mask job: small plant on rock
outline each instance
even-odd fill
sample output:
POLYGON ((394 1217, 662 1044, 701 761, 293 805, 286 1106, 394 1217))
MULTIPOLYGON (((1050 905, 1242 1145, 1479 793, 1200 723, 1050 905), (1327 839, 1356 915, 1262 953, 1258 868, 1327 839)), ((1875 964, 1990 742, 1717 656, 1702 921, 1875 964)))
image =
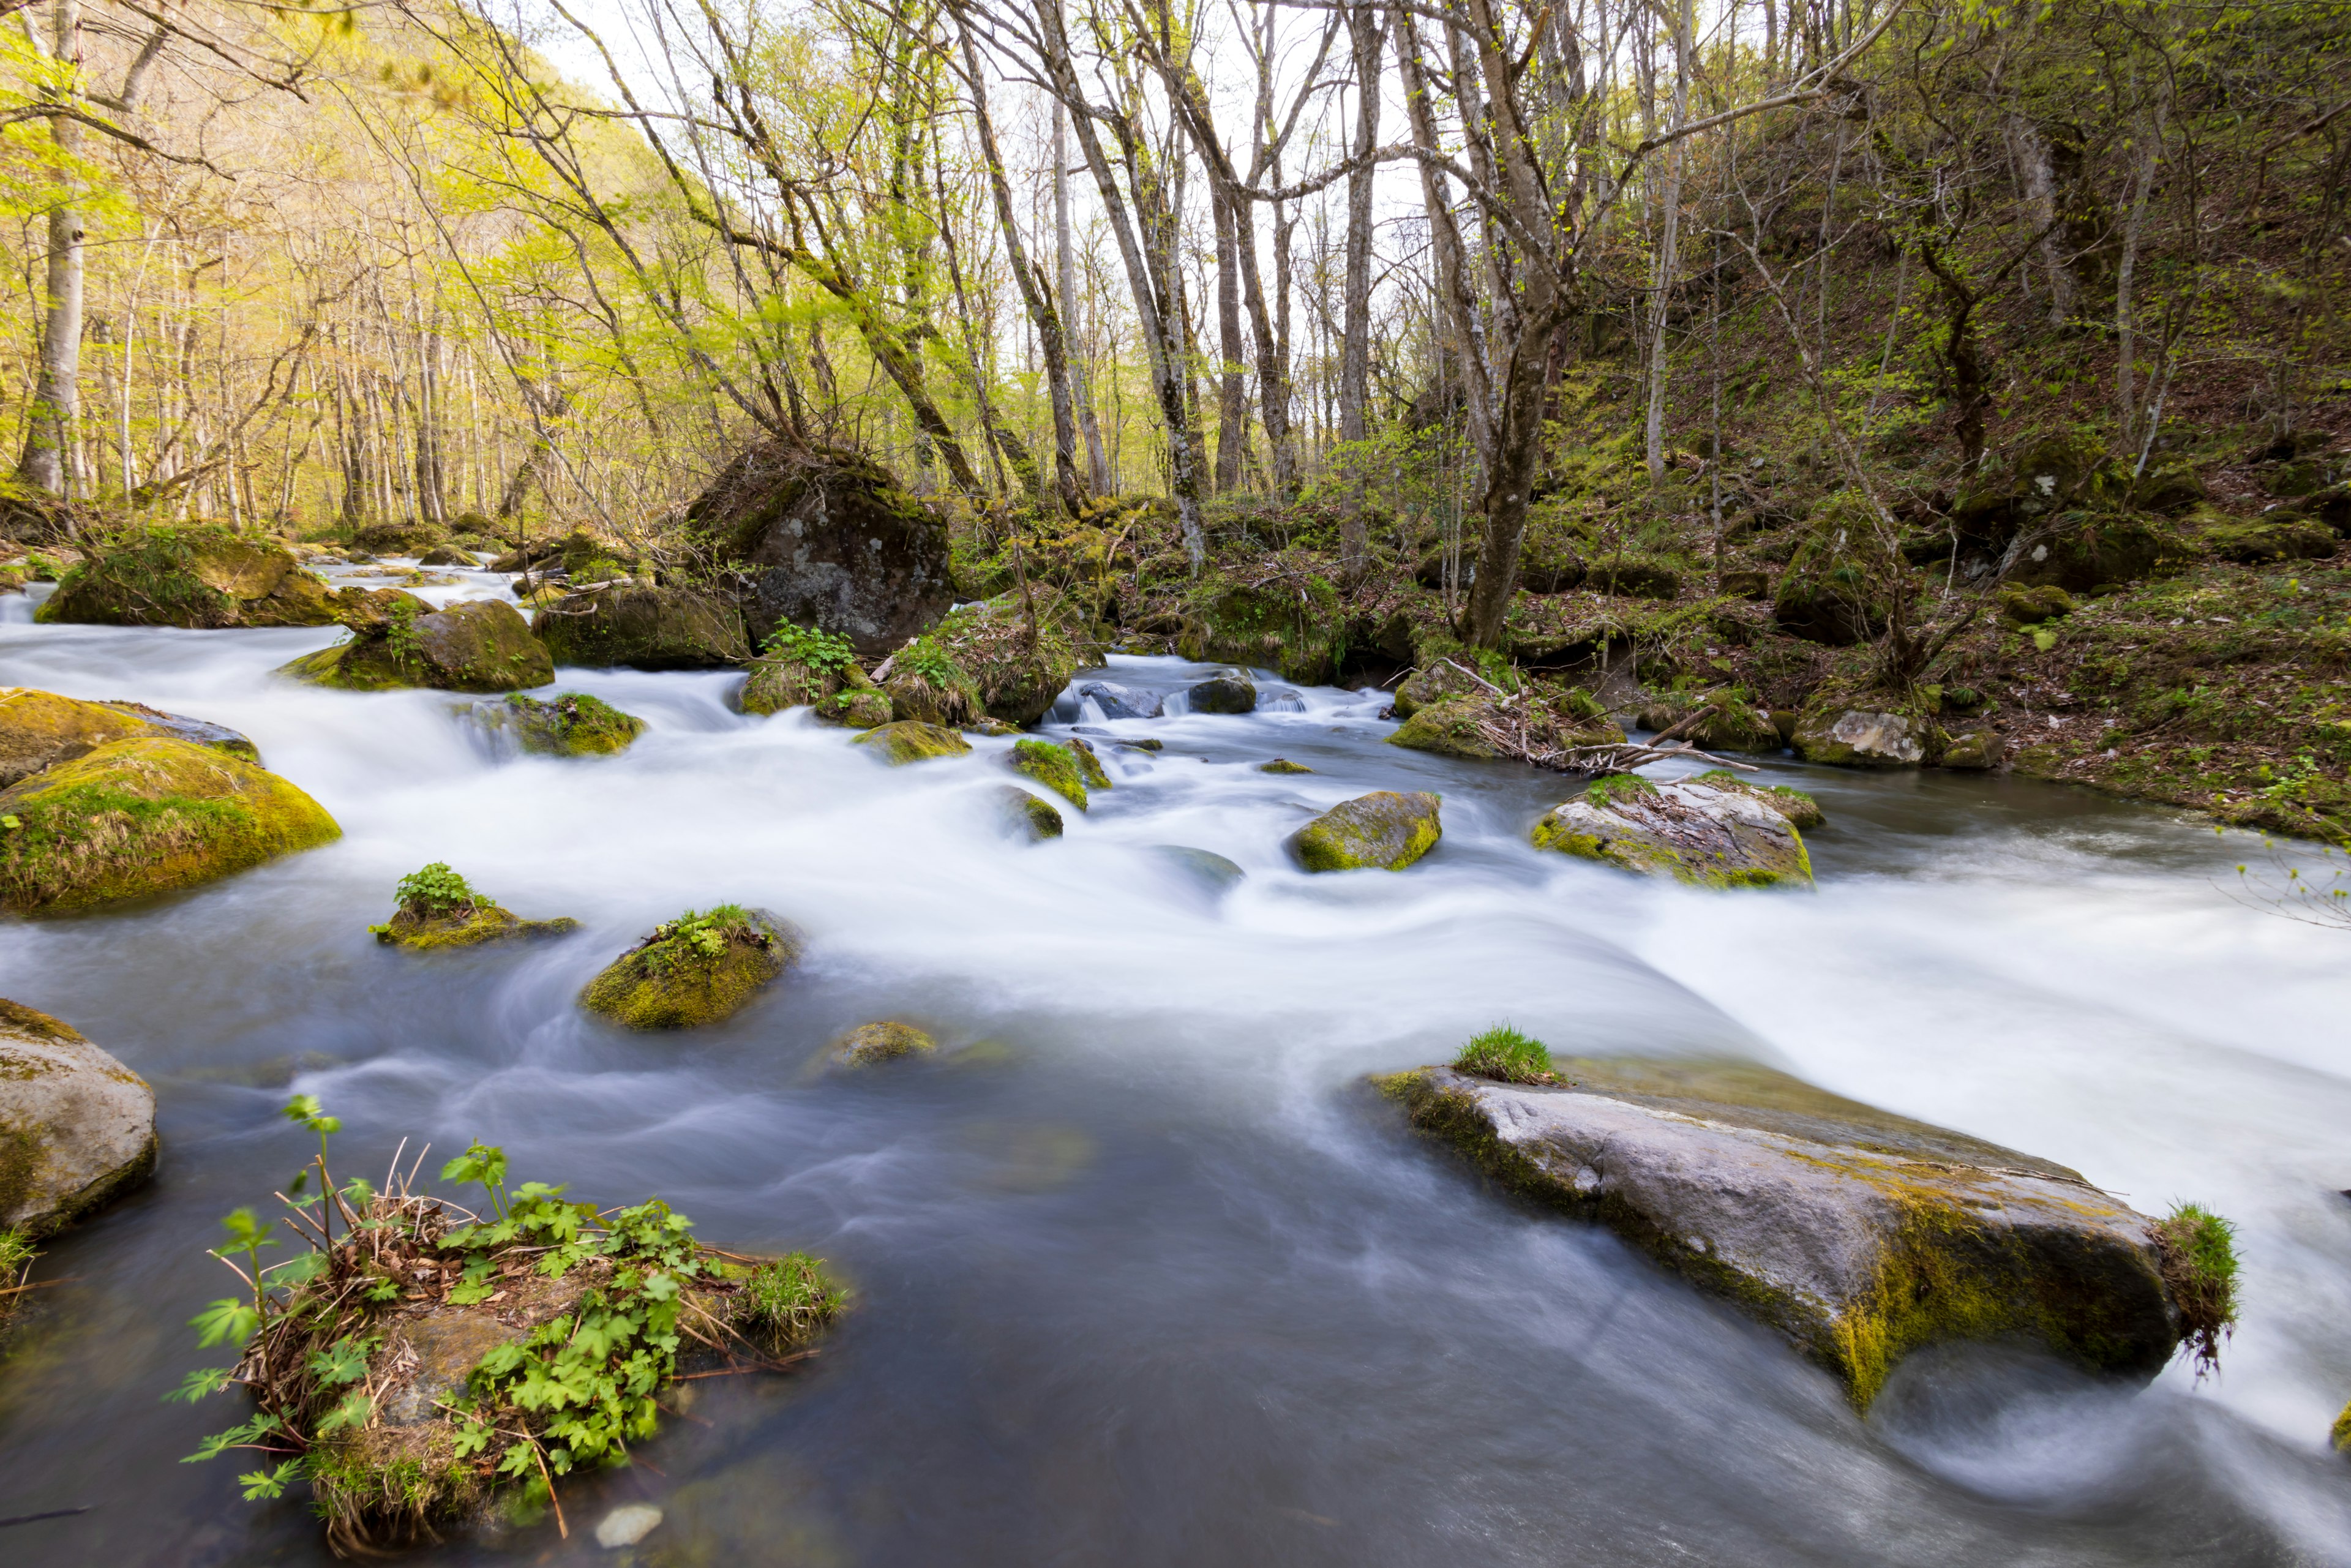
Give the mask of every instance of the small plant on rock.
POLYGON ((1504 1082, 1541 1084, 1555 1082, 1549 1047, 1504 1022, 1473 1038, 1459 1052, 1453 1065, 1458 1071, 1504 1082))
POLYGON ((764 641, 762 652, 770 656, 798 664, 827 674, 841 672, 857 662, 854 650, 848 638, 812 627, 802 627, 787 622, 781 625, 764 641))
POLYGON ((20 1228, 0 1228, 0 1326, 5 1324, 29 1285, 30 1265, 37 1255, 28 1237, 20 1228))
POLYGON ((2158 1253, 2162 1280, 2182 1316, 2183 1346, 2192 1357, 2198 1380, 2217 1368, 2221 1340, 2231 1336, 2237 1321, 2236 1280, 2239 1267, 2233 1246, 2234 1224, 2195 1203, 2181 1203, 2149 1230, 2158 1253))
POLYGON ((466 879, 444 862, 433 862, 402 878, 397 887, 397 900, 402 908, 424 916, 467 913, 495 902, 471 887, 466 879))

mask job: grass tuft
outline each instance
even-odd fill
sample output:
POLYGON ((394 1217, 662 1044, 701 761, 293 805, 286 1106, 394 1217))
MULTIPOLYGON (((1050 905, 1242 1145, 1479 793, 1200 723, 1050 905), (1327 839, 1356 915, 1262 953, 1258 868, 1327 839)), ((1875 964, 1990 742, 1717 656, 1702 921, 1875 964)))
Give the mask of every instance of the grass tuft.
POLYGON ((2158 1249, 2162 1280, 2183 1317, 2183 1345, 2193 1358, 2198 1379, 2217 1369, 2220 1342, 2232 1334, 2237 1319, 2236 1282, 2239 1266, 2233 1245, 2234 1224, 2198 1205, 2187 1202, 2175 1207, 2170 1215, 2149 1229, 2158 1249))
POLYGON ((1504 1023, 1496 1026, 1473 1038, 1459 1052, 1453 1065, 1457 1070, 1505 1082, 1545 1084, 1553 1081, 1552 1063, 1548 1046, 1504 1023))

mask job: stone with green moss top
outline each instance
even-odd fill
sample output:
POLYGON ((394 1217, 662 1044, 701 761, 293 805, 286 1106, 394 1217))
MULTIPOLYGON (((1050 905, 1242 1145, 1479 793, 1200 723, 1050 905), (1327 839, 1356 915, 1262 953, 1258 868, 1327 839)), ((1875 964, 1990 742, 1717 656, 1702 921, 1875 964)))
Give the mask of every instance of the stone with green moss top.
POLYGON ((467 946, 506 938, 557 936, 579 929, 580 922, 569 917, 525 922, 470 884, 444 862, 434 862, 402 879, 397 890, 398 904, 391 920, 370 928, 381 944, 422 950, 467 946))
POLYGON ((648 1031, 698 1028, 733 1016, 799 960, 805 940, 796 929, 764 911, 723 904, 706 912, 691 912, 663 925, 597 975, 580 995, 582 1006, 628 1027, 648 1031))
POLYGON ((1019 787, 1008 784, 997 787, 992 796, 997 822, 1009 836, 1033 843, 1061 837, 1066 828, 1060 811, 1048 801, 1019 787))
POLYGON ((1622 744, 1625 732, 1606 717, 1588 718, 1555 705, 1551 694, 1527 691, 1499 695, 1482 691, 1465 695, 1442 697, 1421 706, 1388 738, 1388 744, 1443 756, 1488 760, 1578 747, 1622 744))
POLYGON ((1494 685, 1457 661, 1441 658, 1432 660, 1396 686, 1393 705, 1398 719, 1408 720, 1422 708, 1448 698, 1498 695, 1494 685))
POLYGON ((745 713, 767 715, 805 706, 819 721, 863 730, 891 722, 892 702, 858 664, 845 640, 836 641, 807 629, 789 628, 795 638, 781 632, 769 639, 768 651, 752 662, 737 701, 745 713))
POLYGON ((477 600, 460 602, 439 611, 420 611, 406 601, 392 604, 379 629, 355 631, 350 641, 291 661, 277 672, 291 678, 335 689, 366 692, 414 686, 474 693, 503 692, 543 685, 553 680, 554 664, 547 649, 515 607, 502 601, 477 600))
POLYGON ((1309 822, 1287 841, 1290 854, 1304 870, 1316 873, 1359 869, 1405 870, 1434 848, 1442 836, 1439 797, 1433 793, 1378 791, 1343 802, 1309 822))
POLYGON ((1257 770, 1264 773, 1285 776, 1311 774, 1314 770, 1308 767, 1279 757, 1259 766, 1257 770))
POLYGON ((861 1025, 835 1041, 831 1052, 831 1065, 844 1070, 868 1067, 911 1056, 935 1054, 937 1043, 930 1034, 912 1025, 893 1019, 861 1025))
POLYGON ((0 792, 0 911, 21 915, 62 912, 167 892, 219 878, 337 839, 341 831, 323 809, 289 781, 216 748, 150 734, 102 744, 81 757, 52 766, 0 792))
POLYGON ((1552 1061, 1553 1085, 1498 1082, 1439 1066, 1374 1080, 1420 1130, 1450 1144, 1505 1186, 1574 1215, 1597 1219, 1666 1264, 1779 1330, 1837 1376, 1855 1408, 1865 1411, 1901 1357, 1929 1343, 2022 1334, 2088 1368, 2146 1380, 2168 1364, 2182 1341, 2182 1317, 2165 1283, 2148 1219, 2060 1166, 1838 1097, 1750 1062, 1564 1059, 1552 1061))
POLYGON ((152 1173, 157 1154, 153 1093, 141 1079, 59 1019, 0 998, 0 1232, 14 1231, 26 1239, 39 1239, 80 1220, 152 1173))
POLYGON ((852 744, 870 747, 893 768, 925 760, 968 754, 972 747, 956 729, 915 721, 898 721, 873 727, 854 737, 852 744))
POLYGON ((1580 797, 1553 809, 1536 823, 1530 837, 1536 848, 1603 862, 1631 873, 1671 877, 1687 884, 1716 888, 1813 883, 1809 856, 1799 831, 1777 803, 1737 785, 1726 786, 1702 777, 1657 785, 1634 775, 1615 775, 1597 780, 1580 797))
POLYGON ((1805 761, 1858 768, 1896 768, 1922 766, 1938 747, 1942 737, 1931 716, 1917 702, 1882 693, 1849 696, 1827 691, 1814 694, 1798 713, 1790 744, 1805 761))
POLYGON ((259 766, 258 749, 244 736, 223 727, 120 700, 88 702, 31 688, 0 686, 0 789, 13 784, 55 764, 85 755, 100 744, 141 736, 159 736, 202 744, 259 766))
POLYGON ((504 706, 523 750, 548 755, 567 756, 610 756, 624 749, 643 732, 645 722, 585 693, 560 693, 542 700, 517 693, 506 697, 504 706))
POLYGON ((57 591, 41 606, 35 618, 42 622, 214 628, 328 625, 335 622, 331 590, 277 541, 247 537, 216 525, 153 527, 93 546, 79 563, 61 574, 57 591))
POLYGON ((1112 779, 1091 742, 1081 737, 1072 737, 1066 744, 1078 766, 1081 775, 1089 789, 1107 790, 1113 787, 1112 779))
POLYGON ((628 582, 567 595, 541 610, 531 625, 557 664, 600 667, 628 667, 652 671, 727 667, 747 663, 750 655, 740 612, 731 601, 699 590, 628 582))
POLYGON ((1799 830, 1809 830, 1825 825, 1825 814, 1813 796, 1791 787, 1753 783, 1726 769, 1715 768, 1696 775, 1693 779, 1719 789, 1736 790, 1775 809, 1799 830))
POLYGON ((1071 748, 1051 742, 1026 737, 1014 743, 1006 758, 1011 769, 1058 793, 1082 810, 1089 810, 1088 782, 1077 753, 1071 748))

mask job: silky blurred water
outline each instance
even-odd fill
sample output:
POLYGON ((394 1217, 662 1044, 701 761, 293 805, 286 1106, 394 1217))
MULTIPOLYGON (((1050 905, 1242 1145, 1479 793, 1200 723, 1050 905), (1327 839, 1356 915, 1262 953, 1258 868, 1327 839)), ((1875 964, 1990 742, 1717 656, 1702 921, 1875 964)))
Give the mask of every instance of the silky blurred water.
MULTIPOLYGON (((1534 770, 1434 759, 1383 745, 1382 695, 1307 688, 1292 711, 1106 722, 1065 698, 1117 779, 1057 842, 1017 846, 990 826, 1007 740, 976 739, 974 757, 891 770, 805 716, 735 714, 731 674, 560 673, 650 725, 627 754, 581 761, 514 757, 443 693, 322 693, 269 674, 336 633, 34 627, 23 596, 0 600, 0 683, 141 702, 237 727, 343 824, 342 841, 180 897, 118 913, 0 926, 0 994, 64 1017, 154 1082, 165 1153, 155 1184, 53 1247, 0 1377, 0 1517, 86 1506, 86 1514, 0 1531, 8 1563, 233 1563, 325 1559, 302 1505, 240 1502, 232 1461, 176 1462, 237 1410, 158 1403, 204 1353, 184 1321, 233 1281, 204 1253, 218 1215, 283 1185, 308 1145, 277 1113, 290 1092, 318 1093, 345 1123, 338 1161, 379 1176, 400 1143, 505 1145, 515 1172, 608 1204, 662 1195, 731 1249, 812 1249, 855 1285, 858 1305, 801 1375, 693 1384, 641 1464, 566 1488, 571 1530, 434 1548, 446 1562, 595 1559, 594 1519, 625 1501, 662 1507, 643 1563, 2288 1563, 2351 1562, 2351 1471, 2324 1443, 2351 1385, 2351 1085, 2344 1019, 2351 936, 2273 918, 2229 896, 2250 844, 2177 815, 2017 779, 1769 768, 1822 796, 1817 895, 1704 895, 1535 854, 1525 831, 1568 787, 1534 770), (1362 1075, 1437 1059, 1501 1019, 1568 1051, 1744 1052, 1847 1094, 2064 1162, 2150 1211, 2195 1197, 2239 1221, 2245 1316, 2218 1378, 2116 1388, 2008 1346, 1914 1357, 1866 1422, 1782 1342, 1592 1229, 1521 1208, 1397 1128, 1362 1075), (725 900, 770 907, 811 935, 806 965, 735 1020, 685 1036, 630 1036, 572 1006, 585 978, 660 919, 725 900), (585 929, 559 942, 420 956, 372 942, 399 875, 444 859, 526 918, 576 915, 585 929), (1374 788, 1440 791, 1445 841, 1407 874, 1301 875, 1280 845, 1313 811, 1374 788), (879 1017, 917 1021, 942 1040, 941 1059, 852 1079, 820 1072, 828 1040, 879 1017), (1188 871, 1164 845, 1210 850, 1247 873, 1228 891, 1188 871), (1277 754, 1316 771, 1263 775, 1277 754)), ((1169 694, 1206 667, 1122 658, 1106 678, 1169 694)), ((466 572, 431 598, 503 592, 503 579, 466 572)))

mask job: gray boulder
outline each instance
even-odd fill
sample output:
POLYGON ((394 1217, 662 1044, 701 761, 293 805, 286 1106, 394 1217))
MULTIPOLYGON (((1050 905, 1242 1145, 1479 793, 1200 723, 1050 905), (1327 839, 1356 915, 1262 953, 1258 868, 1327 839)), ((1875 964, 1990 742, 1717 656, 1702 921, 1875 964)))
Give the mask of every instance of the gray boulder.
POLYGON ((0 1228, 19 1228, 37 1238, 70 1226, 152 1174, 157 1155, 153 1092, 143 1081, 60 1019, 0 998, 0 1228))
POLYGON ((1656 1259, 1771 1324, 1838 1376, 1855 1407, 1865 1412, 1903 1355, 1937 1342, 2022 1335, 2091 1369, 2147 1379, 2168 1364, 2182 1338, 2181 1316, 2162 1279, 2151 1221, 2065 1167, 1833 1095, 1784 1074, 1744 1062, 1566 1060, 1556 1063, 1549 1083, 1502 1083, 1437 1066, 1376 1081, 1421 1130, 1453 1145, 1508 1186, 1573 1214, 1599 1220, 1656 1259))
POLYGON ((1240 671, 1228 669, 1192 686, 1186 694, 1190 711, 1201 714, 1238 715, 1251 713, 1257 707, 1258 693, 1255 685, 1240 671))
POLYGON ((1725 771, 1659 785, 1633 774, 1597 779, 1581 797, 1560 805, 1536 823, 1531 836, 1535 847, 1701 887, 1813 885, 1811 862, 1796 822, 1806 813, 1818 821, 1818 809, 1809 797, 1790 789, 1778 794, 1740 784, 1725 771))
POLYGON ((1163 710, 1162 699, 1150 693, 1108 682, 1087 682, 1078 685, 1078 695, 1095 703, 1107 719, 1144 719, 1161 716, 1163 710))

